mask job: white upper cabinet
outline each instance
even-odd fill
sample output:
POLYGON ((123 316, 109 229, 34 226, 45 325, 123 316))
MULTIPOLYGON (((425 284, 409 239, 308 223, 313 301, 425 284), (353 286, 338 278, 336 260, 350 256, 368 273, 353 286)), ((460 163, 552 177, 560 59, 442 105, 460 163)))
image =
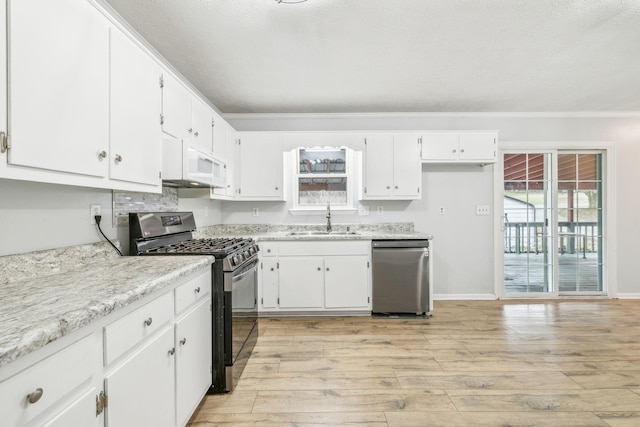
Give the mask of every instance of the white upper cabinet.
POLYGON ((364 199, 376 200, 391 199, 404 200, 421 199, 420 135, 414 134, 391 134, 381 133, 379 134, 370 134, 365 138, 364 155, 364 199))
POLYGON ((110 107, 110 151, 109 162, 111 179, 161 186, 160 172, 162 167, 161 150, 161 133, 160 118, 161 92, 159 87, 160 67, 128 37, 117 29, 111 28, 110 107))
POLYGON ((191 102, 192 96, 183 85, 169 73, 164 73, 162 77, 162 128, 163 132, 176 138, 182 140, 190 137, 188 131, 191 127, 191 102))
POLYGON ((422 136, 422 161, 426 163, 492 163, 496 162, 498 133, 494 131, 475 131, 471 132, 442 132, 424 133, 422 136))
POLYGON ((189 130, 193 143, 205 149, 210 152, 213 150, 213 117, 214 111, 202 101, 194 97, 192 100, 192 126, 189 130))
POLYGON ((239 134, 239 173, 238 194, 240 199, 251 200, 284 200, 283 193, 284 172, 283 167, 283 144, 281 135, 277 133, 254 133, 248 132, 239 134))
POLYGON ((230 126, 224 119, 214 111, 212 113, 213 118, 212 121, 213 127, 212 150, 215 155, 222 158, 226 158, 226 138, 227 130, 230 126))
POLYGON ((101 177, 108 176, 109 154, 109 22, 87 1, 67 0, 11 0, 9 4, 9 59, 9 130, 11 145, 8 154, 8 164, 101 177))
POLYGON ((162 131, 166 134, 196 146, 208 153, 213 151, 213 136, 214 110, 192 94, 185 86, 169 73, 164 73, 162 77, 162 131))
POLYGON ((239 178, 237 173, 239 168, 239 147, 237 143, 237 133, 235 129, 225 121, 223 119, 221 123, 217 123, 214 127, 214 154, 225 161, 224 165, 226 173, 226 187, 222 188, 211 188, 211 199, 233 200, 237 197, 236 184, 239 178), (221 143, 219 139, 223 137, 224 130, 224 143, 221 143))

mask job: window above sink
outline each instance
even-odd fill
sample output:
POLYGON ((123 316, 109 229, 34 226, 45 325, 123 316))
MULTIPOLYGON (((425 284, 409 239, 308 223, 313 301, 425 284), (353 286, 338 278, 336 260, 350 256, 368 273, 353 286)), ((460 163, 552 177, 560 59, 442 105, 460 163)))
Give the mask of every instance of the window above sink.
POLYGON ((294 150, 295 154, 292 205, 291 213, 314 213, 320 209, 326 209, 327 204, 331 204, 331 210, 345 213, 355 211, 355 204, 357 200, 357 177, 353 150, 346 147, 321 147, 300 147, 294 150))

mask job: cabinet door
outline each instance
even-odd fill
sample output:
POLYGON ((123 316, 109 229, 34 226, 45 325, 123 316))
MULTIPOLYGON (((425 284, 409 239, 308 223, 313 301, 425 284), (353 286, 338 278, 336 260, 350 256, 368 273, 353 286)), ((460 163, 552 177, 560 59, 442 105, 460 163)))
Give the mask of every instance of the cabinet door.
POLYGON ((481 161, 494 162, 496 161, 497 141, 497 137, 495 133, 477 132, 479 133, 465 133, 460 135, 459 146, 460 148, 459 159, 463 161, 481 161))
POLYGON ((367 256, 344 256, 340 257, 325 257, 325 308, 357 308, 368 307, 369 303, 369 261, 367 256))
POLYGON ((381 197, 388 198, 392 196, 393 192, 393 135, 389 134, 368 135, 365 140, 364 165, 364 172, 365 176, 364 183, 364 198, 368 199, 381 197))
POLYGON ((239 195, 241 199, 266 200, 283 200, 283 147, 281 135, 266 134, 262 135, 241 134, 239 149, 240 170, 239 195))
POLYGON ((225 120, 214 111, 213 112, 213 135, 212 150, 215 155, 224 158, 226 157, 226 133, 228 125, 225 120))
POLYGON ((394 199, 416 199, 421 197, 420 191, 422 178, 420 152, 420 136, 413 134, 396 134, 394 138, 393 165, 393 193, 394 199))
POLYGON ((199 146, 207 152, 211 152, 213 148, 213 110, 197 98, 192 97, 192 124, 191 139, 192 143, 199 146))
POLYGON ((210 370, 212 366, 212 345, 210 297, 203 301, 192 311, 175 324, 176 370, 176 413, 178 425, 185 425, 202 398, 211 384, 211 377, 210 370))
POLYGON ((166 427, 175 426, 175 361, 174 356, 170 352, 174 347, 174 333, 172 328, 167 328, 146 344, 143 348, 136 351, 120 366, 113 371, 105 380, 105 386, 109 401, 106 411, 106 427, 135 426, 143 426, 166 427))
POLYGON ((102 417, 96 417, 96 396, 100 393, 94 386, 79 398, 64 409, 52 419, 44 424, 43 427, 48 427, 91 426, 98 426, 102 424, 102 417))
POLYGON ((262 298, 261 302, 263 308, 270 309, 277 308, 278 288, 278 263, 276 258, 265 258, 261 263, 261 268, 262 298))
POLYGON ((9 130, 12 142, 7 159, 10 164, 102 177, 108 174, 108 160, 98 156, 102 152, 109 152, 109 23, 89 2, 73 0, 11 0, 8 7, 9 15, 9 130))
POLYGON ((162 111, 163 119, 162 128, 163 132, 181 140, 190 139, 190 135, 188 131, 191 127, 191 95, 187 90, 178 80, 166 72, 163 76, 162 101, 162 111))
POLYGON ((114 27, 111 31, 111 59, 110 63, 111 75, 110 93, 111 97, 110 119, 110 178, 119 180, 161 186, 160 176, 162 156, 160 117, 161 103, 161 90, 159 86, 160 69, 155 62, 128 37, 114 27))
POLYGON ((324 304, 324 265, 323 258, 319 257, 281 257, 279 261, 280 265, 279 272, 279 304, 280 308, 322 308, 324 304))
POLYGON ((459 137, 457 133, 427 133, 422 135, 422 161, 454 161, 458 159, 458 147, 459 137))

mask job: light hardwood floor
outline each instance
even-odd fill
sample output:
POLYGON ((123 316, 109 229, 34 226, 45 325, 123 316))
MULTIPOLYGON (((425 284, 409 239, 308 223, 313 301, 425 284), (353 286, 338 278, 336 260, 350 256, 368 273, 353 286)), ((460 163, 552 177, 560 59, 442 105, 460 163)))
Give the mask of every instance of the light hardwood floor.
POLYGON ((231 394, 207 396, 190 421, 190 427, 232 426, 388 426, 397 427, 426 426, 640 426, 640 301, 602 300, 436 301, 432 318, 407 320, 357 317, 259 319, 260 338, 235 391, 231 394))

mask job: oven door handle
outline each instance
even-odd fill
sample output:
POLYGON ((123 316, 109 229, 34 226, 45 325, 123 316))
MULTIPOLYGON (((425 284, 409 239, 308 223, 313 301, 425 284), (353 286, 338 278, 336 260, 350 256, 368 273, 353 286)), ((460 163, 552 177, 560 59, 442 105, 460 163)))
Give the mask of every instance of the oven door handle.
POLYGON ((245 271, 238 275, 233 275, 230 282, 226 280, 224 282, 224 292, 232 292, 233 285, 242 280, 248 275, 254 273, 252 274, 257 274, 257 268, 259 261, 256 259, 247 265, 251 266, 245 271))
MULTIPOLYGON (((242 280, 242 278, 249 274, 254 273, 256 269, 255 265, 253 268, 251 268, 245 272, 237 276, 233 276, 232 278, 232 282, 236 282, 242 280)), ((257 267, 257 264, 256 265, 257 267)))

